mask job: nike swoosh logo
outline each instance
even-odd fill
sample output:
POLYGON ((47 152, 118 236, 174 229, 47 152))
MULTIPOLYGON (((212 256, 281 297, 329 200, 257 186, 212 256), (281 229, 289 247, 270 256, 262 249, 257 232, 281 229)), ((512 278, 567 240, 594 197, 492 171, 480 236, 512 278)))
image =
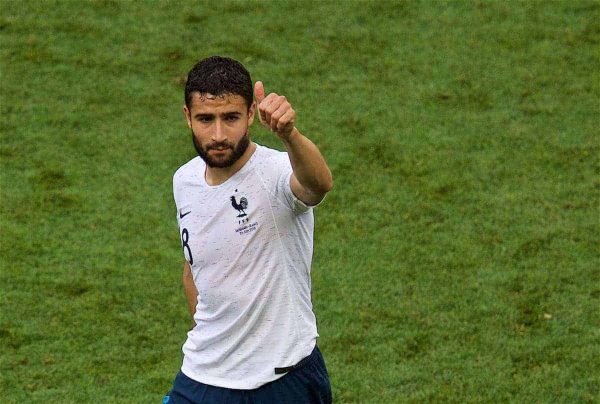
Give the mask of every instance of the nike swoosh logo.
POLYGON ((185 212, 187 213, 182 213, 181 209, 179 212, 179 215, 180 219, 181 219, 190 213, 191 213, 191 211, 185 212))

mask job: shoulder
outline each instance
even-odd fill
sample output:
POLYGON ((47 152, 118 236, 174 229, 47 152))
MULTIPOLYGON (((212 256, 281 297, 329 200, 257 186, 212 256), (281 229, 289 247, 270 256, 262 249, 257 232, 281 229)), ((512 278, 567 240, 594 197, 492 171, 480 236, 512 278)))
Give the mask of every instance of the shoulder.
POLYGON ((203 175, 204 171, 204 163, 200 157, 195 157, 177 169, 173 175, 173 192, 176 199, 181 189, 183 189, 190 185, 198 184, 201 179, 199 175, 203 175))
POLYGON ((177 169, 173 175, 173 182, 174 184, 181 181, 184 181, 190 177, 195 176, 198 172, 198 171, 202 169, 203 162, 200 157, 197 156, 181 166, 177 169))
POLYGON ((257 168, 262 171, 271 171, 287 167, 287 166, 291 167, 291 164, 289 160, 288 153, 274 149, 269 148, 265 146, 257 145, 258 147, 256 152, 258 153, 257 158, 257 168))

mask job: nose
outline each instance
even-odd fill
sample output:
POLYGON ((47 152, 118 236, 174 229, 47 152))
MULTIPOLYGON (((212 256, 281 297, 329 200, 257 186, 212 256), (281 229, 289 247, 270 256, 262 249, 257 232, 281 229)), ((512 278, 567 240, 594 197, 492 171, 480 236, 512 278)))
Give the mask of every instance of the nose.
POLYGON ((214 132, 213 130, 212 139, 215 142, 222 142, 226 140, 227 138, 225 134, 223 122, 222 124, 221 120, 217 119, 215 123, 214 132))

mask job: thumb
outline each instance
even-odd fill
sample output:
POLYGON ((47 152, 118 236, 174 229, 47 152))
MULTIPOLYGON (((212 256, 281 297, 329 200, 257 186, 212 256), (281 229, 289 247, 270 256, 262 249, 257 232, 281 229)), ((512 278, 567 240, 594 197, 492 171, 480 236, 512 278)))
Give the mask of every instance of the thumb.
POLYGON ((257 81, 255 84, 254 91, 254 96, 258 104, 259 103, 265 98, 264 84, 260 81, 257 81))

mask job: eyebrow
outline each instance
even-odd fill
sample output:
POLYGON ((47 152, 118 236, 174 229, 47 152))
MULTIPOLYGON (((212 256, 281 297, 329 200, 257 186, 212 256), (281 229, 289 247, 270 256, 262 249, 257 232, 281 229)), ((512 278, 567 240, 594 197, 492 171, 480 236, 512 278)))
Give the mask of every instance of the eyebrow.
MULTIPOLYGON (((215 116, 215 114, 209 113, 198 113, 193 116, 196 118, 211 118, 215 116)), ((221 117, 234 116, 241 116, 241 113, 237 111, 231 111, 229 112, 225 112, 219 115, 223 116, 221 117)))

